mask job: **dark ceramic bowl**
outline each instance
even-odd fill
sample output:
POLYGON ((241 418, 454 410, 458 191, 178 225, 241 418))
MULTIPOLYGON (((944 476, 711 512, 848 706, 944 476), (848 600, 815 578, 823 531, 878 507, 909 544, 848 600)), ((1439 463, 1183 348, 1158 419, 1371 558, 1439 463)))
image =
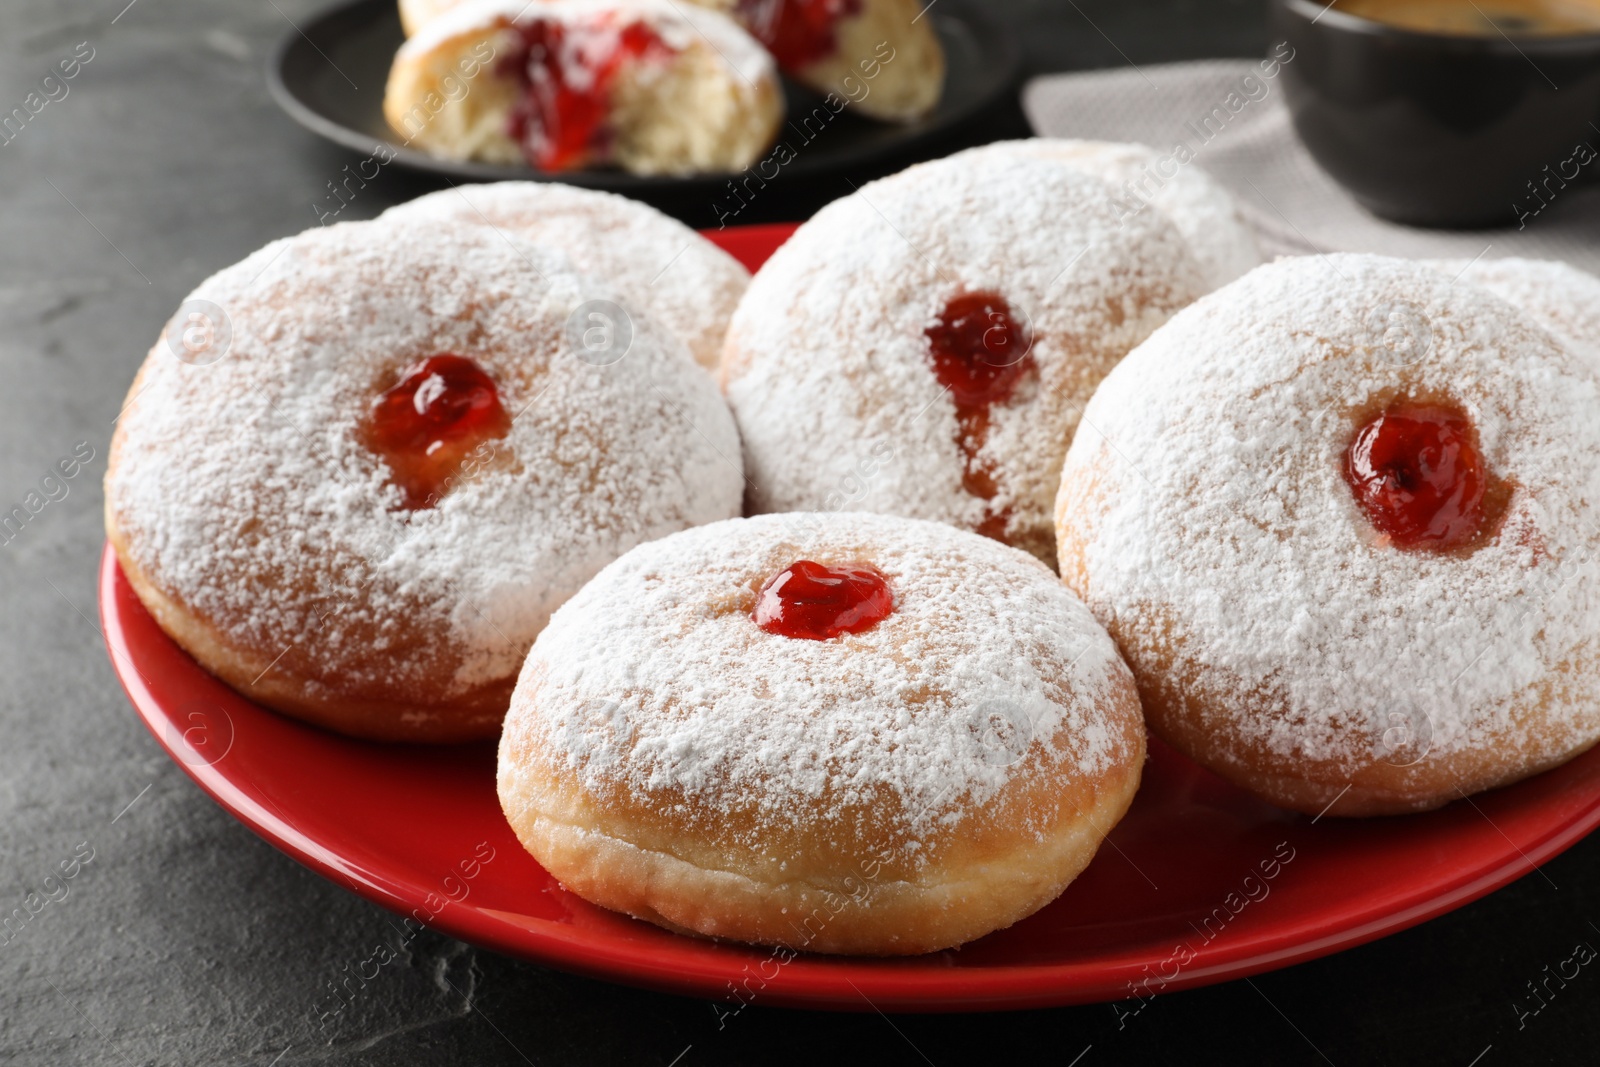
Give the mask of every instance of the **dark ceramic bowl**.
POLYGON ((1275 40, 1288 40, 1295 57, 1283 67, 1286 97, 1297 132, 1315 159, 1360 202, 1378 216, 1413 225, 1451 227, 1526 225, 1549 205, 1600 172, 1600 34, 1512 38, 1450 36, 1403 29, 1345 13, 1312 0, 1270 0, 1275 40))

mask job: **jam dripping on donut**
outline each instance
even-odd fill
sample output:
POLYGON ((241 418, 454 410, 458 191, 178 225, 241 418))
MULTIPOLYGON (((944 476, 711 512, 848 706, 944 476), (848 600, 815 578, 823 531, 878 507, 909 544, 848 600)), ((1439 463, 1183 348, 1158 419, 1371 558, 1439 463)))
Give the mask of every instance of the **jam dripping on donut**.
POLYGON ((1470 548, 1492 532, 1504 510, 1506 487, 1488 471, 1470 418, 1454 404, 1397 400, 1359 427, 1345 454, 1344 474, 1363 513, 1388 543, 1402 549, 1448 550, 1470 548))
POLYGON ((598 23, 580 25, 537 17, 519 27, 522 47, 506 61, 510 72, 522 81, 522 90, 511 112, 507 131, 533 167, 550 172, 577 169, 604 155, 615 132, 607 122, 612 86, 618 72, 629 63, 671 57, 675 52, 654 29, 640 20, 612 26, 598 23))
POLYGON ((863 0, 737 0, 733 11, 737 19, 772 55, 782 69, 798 71, 837 52, 836 26, 842 19, 859 14, 863 0))
POLYGON ((886 578, 872 565, 860 563, 834 567, 800 559, 769 579, 759 591, 751 618, 763 631, 791 638, 825 640, 847 633, 858 633, 869 630, 893 611, 893 596, 886 578))
POLYGON ((435 506, 452 481, 485 442, 507 435, 512 421, 502 405, 495 381, 472 360, 456 354, 441 354, 417 360, 402 371, 399 382, 374 399, 362 432, 367 445, 386 460, 404 497, 404 508, 416 510, 435 506))
MULTIPOLYGON (((1030 353, 1032 340, 1025 324, 1019 322, 1007 301, 996 292, 982 291, 960 295, 947 302, 936 324, 926 330, 935 378, 947 389, 955 403, 965 461, 963 488, 978 499, 991 500, 999 493, 993 472, 978 457, 987 437, 992 407, 1008 402, 1022 380, 1036 369, 1030 353)), ((1009 517, 1008 509, 989 508, 977 531, 1002 542, 1009 517)))

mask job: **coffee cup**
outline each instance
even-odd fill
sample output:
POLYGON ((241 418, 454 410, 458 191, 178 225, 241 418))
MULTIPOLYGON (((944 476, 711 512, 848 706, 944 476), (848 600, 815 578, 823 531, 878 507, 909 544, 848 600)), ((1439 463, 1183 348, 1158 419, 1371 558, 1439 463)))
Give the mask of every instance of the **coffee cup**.
MULTIPOLYGON (((1411 225, 1445 227, 1526 226, 1550 204, 1600 176, 1600 2, 1596 2, 1596 32, 1582 32, 1582 20, 1559 29, 1503 16, 1462 32, 1475 18, 1449 19, 1450 0, 1422 4, 1324 3, 1313 0, 1270 0, 1275 39, 1288 41, 1296 61, 1284 67, 1285 96, 1297 133, 1318 163, 1374 215, 1411 225), (1440 28, 1429 28, 1428 9, 1438 12, 1440 28), (1424 16, 1406 21, 1402 11, 1424 16)), ((1459 0, 1459 7, 1483 15, 1485 9, 1469 0, 1459 0)), ((1490 13, 1519 8, 1513 0, 1502 0, 1490 13)), ((1529 3, 1530 19, 1542 5, 1529 3)))

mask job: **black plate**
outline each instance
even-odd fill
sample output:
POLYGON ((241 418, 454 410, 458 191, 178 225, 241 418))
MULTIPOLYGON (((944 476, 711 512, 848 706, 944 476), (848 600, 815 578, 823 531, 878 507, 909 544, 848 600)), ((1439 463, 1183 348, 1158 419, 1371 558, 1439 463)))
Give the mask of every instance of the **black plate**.
MULTIPOLYGON (((285 34, 268 65, 269 86, 278 104, 301 126, 348 149, 370 156, 380 144, 394 152, 394 163, 448 177, 472 180, 555 180, 652 199, 650 192, 712 195, 727 184, 728 174, 646 178, 617 170, 590 170, 548 174, 526 167, 438 159, 395 143, 382 111, 383 94, 392 58, 403 40, 395 0, 355 0, 334 6, 285 34)), ((782 169, 786 175, 815 177, 842 173, 915 153, 918 146, 936 140, 997 101, 1015 86, 1020 68, 1020 50, 1007 28, 974 8, 948 10, 956 6, 949 0, 928 12, 946 52, 947 74, 941 102, 929 116, 912 124, 883 124, 855 116, 847 108, 782 169)), ((806 113, 821 100, 814 94, 786 81, 789 114, 806 113)))

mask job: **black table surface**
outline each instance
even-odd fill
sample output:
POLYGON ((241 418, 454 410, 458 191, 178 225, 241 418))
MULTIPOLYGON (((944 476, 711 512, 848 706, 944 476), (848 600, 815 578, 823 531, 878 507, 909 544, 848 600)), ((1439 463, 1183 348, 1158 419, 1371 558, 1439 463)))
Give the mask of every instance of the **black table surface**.
MULTIPOLYGON (((1034 1061, 1087 1066, 1116 1063, 1582 1063, 1600 1060, 1600 976, 1586 971, 1562 985, 1545 981, 1580 942, 1600 946, 1600 841, 1589 839, 1535 873, 1472 905, 1377 943, 1252 979, 1159 997, 1125 1020, 1109 1005, 990 1015, 820 1014, 753 1006, 721 1026, 709 1003, 581 979, 425 933, 331 1025, 319 1027, 313 1009, 332 979, 393 933, 386 913, 312 874, 234 822, 169 761, 130 710, 111 671, 96 623, 95 572, 102 541, 100 482, 110 431, 126 386, 161 324, 195 283, 271 239, 310 227, 327 182, 354 159, 293 126, 268 100, 263 71, 273 41, 318 0, 4 0, 0 5, 0 115, 18 105, 58 60, 90 46, 93 60, 0 151, 0 510, 22 500, 59 459, 86 442, 95 458, 0 554, 0 919, 75 854, 94 856, 39 912, 0 931, 0 1062, 25 1064, 727 1064, 847 1061, 948 1064, 1034 1061)), ((1016 0, 995 6, 1017 22, 1034 72, 1262 52, 1267 44, 1260 0, 1016 0)), ((362 219, 432 186, 390 167, 345 210, 362 219)), ((846 189, 779 189, 754 205, 751 218, 799 218, 846 189)), ((1019 110, 1008 104, 938 149, 1025 132, 1019 110)))

